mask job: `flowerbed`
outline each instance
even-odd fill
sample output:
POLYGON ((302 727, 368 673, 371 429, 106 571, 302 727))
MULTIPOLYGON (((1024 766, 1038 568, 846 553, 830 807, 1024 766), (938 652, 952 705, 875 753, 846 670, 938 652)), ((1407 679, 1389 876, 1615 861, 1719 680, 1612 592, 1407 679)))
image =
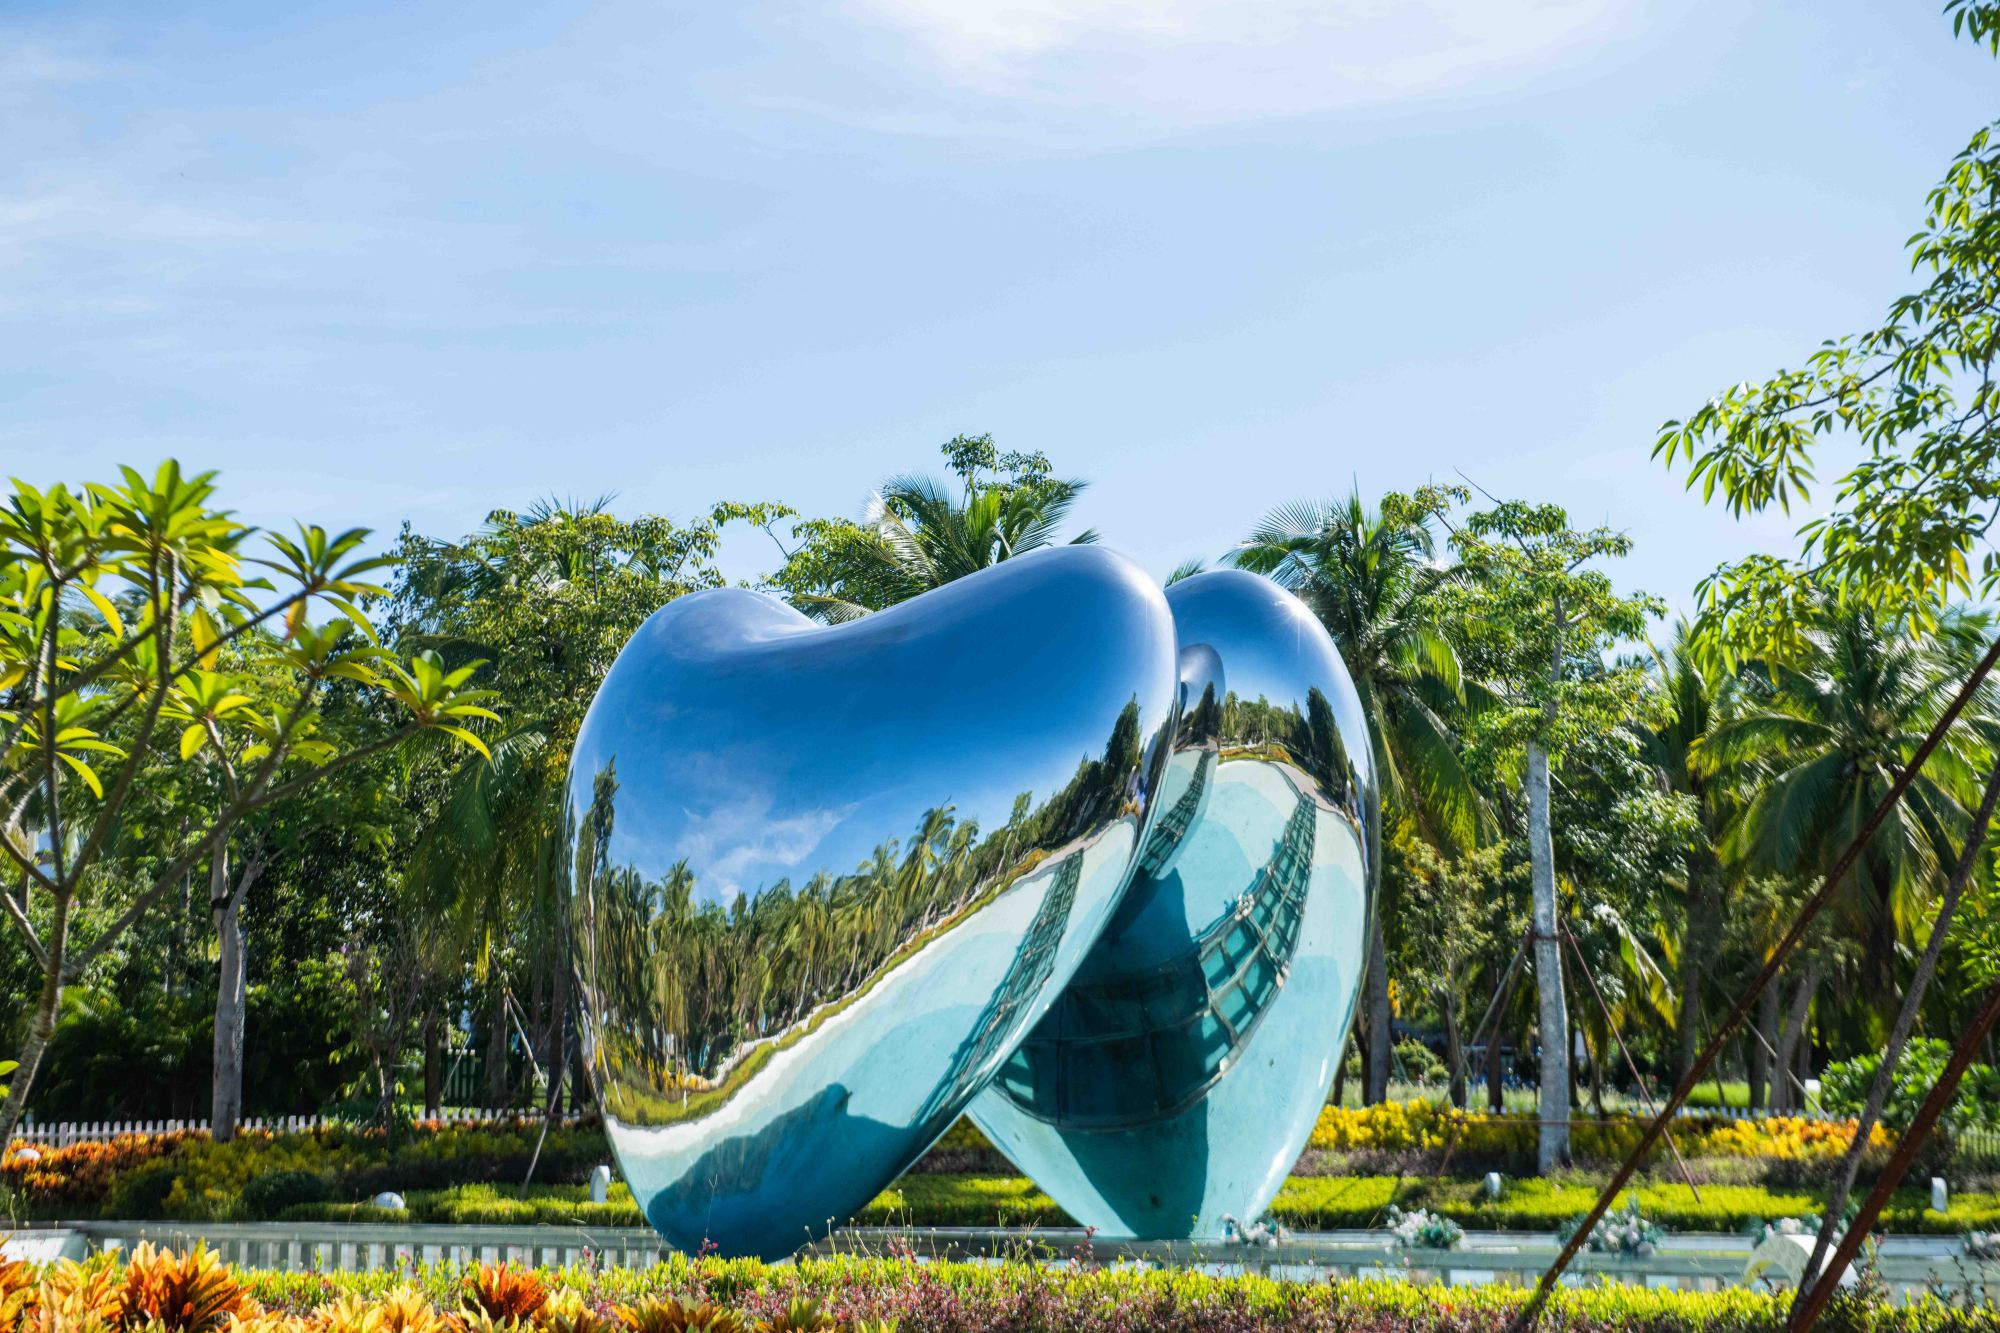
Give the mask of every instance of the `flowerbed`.
MULTIPOLYGON (((133 1135, 54 1148, 13 1144, 0 1159, 0 1183, 13 1192, 28 1217, 214 1220, 273 1216, 293 1200, 245 1189, 254 1181, 282 1175, 317 1184, 302 1191, 301 1197, 359 1199, 385 1189, 439 1188, 463 1182, 524 1178, 541 1123, 524 1119, 510 1122, 422 1122, 391 1140, 383 1130, 333 1125, 303 1132, 241 1131, 231 1143, 216 1143, 205 1130, 133 1135)), ((609 1160, 608 1144, 596 1126, 561 1126, 550 1130, 536 1175, 546 1181, 581 1181, 595 1163, 609 1160)))
MULTIPOLYGON (((531 1333, 893 1333, 1376 1333, 1500 1333, 1527 1297, 1521 1288, 1417 1286, 1397 1281, 1296 1282, 1175 1270, 1147 1272, 1014 1263, 986 1265, 841 1258, 774 1267, 753 1261, 679 1260, 646 1271, 436 1267, 352 1275, 246 1272, 229 1269, 206 1254, 166 1255, 142 1247, 122 1266, 108 1257, 40 1270, 0 1263, 0 1331, 65 1329, 173 1333, 531 1333)), ((1741 1289, 1698 1294, 1621 1286, 1556 1292, 1543 1327, 1568 1333, 1761 1333, 1783 1326, 1784 1298, 1741 1289)), ((1957 1308, 1928 1297, 1903 1306, 1843 1295, 1819 1325, 1833 1333, 1950 1333, 1996 1327, 1994 1307, 1957 1308)))

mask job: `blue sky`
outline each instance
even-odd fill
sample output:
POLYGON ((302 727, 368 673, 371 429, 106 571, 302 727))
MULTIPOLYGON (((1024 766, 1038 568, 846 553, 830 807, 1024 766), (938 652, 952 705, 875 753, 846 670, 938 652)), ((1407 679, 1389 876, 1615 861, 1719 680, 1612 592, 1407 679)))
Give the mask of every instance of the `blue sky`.
MULTIPOLYGON (((808 512, 854 514, 882 475, 938 465, 939 441, 982 430, 1093 481, 1081 517, 1155 571, 1225 548, 1276 501, 1469 477, 1492 492, 1564 502, 1577 520, 1628 529, 1639 546, 1621 579, 1679 602, 1720 557, 1792 545, 1787 520, 1738 525, 1687 496, 1647 456, 1658 422, 1872 318, 1911 281, 1901 252, 1931 180, 2000 102, 1994 61, 1952 37, 1935 4, 1852 0, 860 0, 799 4, 52 5, 13 2, 0 18, 0 464, 31 479, 82 478, 167 455, 225 471, 227 499, 249 517, 463 532, 494 507, 617 491, 621 508, 686 515, 716 498, 778 498, 808 512)), ((729 544, 732 573, 754 575, 769 550, 759 535, 729 544)))

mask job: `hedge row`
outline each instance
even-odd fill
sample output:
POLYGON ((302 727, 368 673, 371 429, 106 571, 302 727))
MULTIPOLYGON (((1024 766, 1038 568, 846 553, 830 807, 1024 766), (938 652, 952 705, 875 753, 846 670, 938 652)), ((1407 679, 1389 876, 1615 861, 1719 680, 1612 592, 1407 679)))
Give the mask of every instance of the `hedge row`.
MULTIPOLYGON (((703 1328, 712 1333, 1321 1333, 1500 1333, 1527 1299, 1521 1288, 1419 1286, 1387 1279, 1305 1282, 1185 1271, 1101 1270, 1082 1265, 926 1263, 845 1257, 773 1267, 752 1261, 678 1260, 646 1271, 538 1270, 489 1265, 356 1275, 272 1274, 234 1271, 203 1252, 177 1256, 140 1248, 122 1268, 108 1256, 87 1265, 60 1264, 39 1272, 0 1262, 0 1330, 96 1327, 111 1333, 384 1333, 649 1333, 703 1328)), ((1557 1292, 1542 1326, 1563 1333, 1773 1333, 1783 1325, 1784 1298, 1737 1288, 1706 1294, 1612 1285, 1557 1292)), ((1954 1306, 1927 1296, 1904 1306, 1847 1294, 1837 1299, 1820 1326, 1832 1333, 1952 1333, 2000 1327, 1994 1306, 1954 1306)))
MULTIPOLYGON (((1598 1187, 1587 1181, 1510 1181, 1500 1201, 1487 1200, 1479 1181, 1378 1176, 1293 1178, 1286 1183, 1271 1209, 1272 1216, 1295 1231, 1370 1228, 1382 1225, 1389 1204, 1430 1210, 1478 1230, 1550 1231, 1590 1208, 1598 1187)), ((473 1186, 407 1195, 408 1212, 393 1213, 363 1205, 301 1205, 285 1212, 291 1220, 412 1221, 459 1224, 566 1223, 639 1226, 644 1222, 628 1191, 620 1184, 605 1204, 590 1204, 582 1186, 535 1189, 526 1200, 505 1187, 473 1186)), ((1072 1222, 1053 1201, 1024 1176, 912 1174, 873 1200, 853 1221, 863 1225, 960 1226, 1064 1226, 1072 1222)), ((1822 1195, 1815 1191, 1784 1191, 1752 1186, 1706 1185, 1698 1198, 1683 1184, 1652 1183, 1637 1189, 1643 1214, 1676 1232, 1736 1232, 1753 1223, 1820 1212, 1822 1195)), ((1888 1231, 1956 1234, 1971 1230, 2000 1230, 2000 1194, 1958 1194, 1947 1214, 1929 1212, 1927 1193, 1900 1191, 1883 1216, 1888 1231)))

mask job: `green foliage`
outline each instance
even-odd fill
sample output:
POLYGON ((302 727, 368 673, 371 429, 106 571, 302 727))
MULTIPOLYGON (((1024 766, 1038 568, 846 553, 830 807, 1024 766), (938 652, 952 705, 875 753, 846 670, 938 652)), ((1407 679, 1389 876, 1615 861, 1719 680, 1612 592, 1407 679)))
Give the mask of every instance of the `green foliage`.
MULTIPOLYGON (((871 499, 862 521, 806 520, 791 530, 797 546, 786 551, 785 565, 768 581, 807 614, 834 624, 890 606, 1028 551, 1054 544, 1086 483, 1054 478, 1044 453, 997 452, 990 435, 960 436, 941 447, 950 467, 963 484, 959 494, 932 478, 910 475, 891 477, 871 499)), ((1071 541, 1094 542, 1097 534, 1086 531, 1071 541)))
POLYGON ((1336 503, 1293 502, 1273 510, 1227 558, 1236 567, 1265 575, 1306 601, 1338 645, 1370 724, 1376 773, 1392 820, 1408 819, 1441 846, 1463 850, 1475 845, 1489 820, 1485 802, 1461 761, 1455 727, 1467 697, 1457 648, 1441 624, 1442 603, 1463 573, 1438 562, 1434 530, 1453 502, 1466 498, 1463 489, 1427 487, 1411 495, 1390 492, 1372 513, 1357 492, 1336 503))
POLYGON ((1630 553, 1630 538, 1606 528, 1575 530, 1561 506, 1510 501, 1468 516, 1451 540, 1467 575, 1452 587, 1451 603, 1460 632, 1482 677, 1503 684, 1493 707, 1478 712, 1477 733, 1488 743, 1516 746, 1533 739, 1557 758, 1579 741, 1614 732, 1643 712, 1643 673, 1636 664, 1606 665, 1602 654, 1620 643, 1643 638, 1664 604, 1647 594, 1620 594, 1598 564, 1630 553))
POLYGON ((1446 1072, 1443 1061, 1423 1043, 1406 1038, 1395 1043, 1393 1050, 1394 1058, 1406 1079, 1420 1084, 1432 1081, 1446 1072))
MULTIPOLYGON (((1472 1230, 1549 1232, 1575 1219, 1593 1204, 1601 1180, 1581 1174, 1551 1180, 1532 1178, 1511 1181, 1501 1201, 1486 1199, 1482 1179, 1371 1175, 1294 1176, 1285 1183, 1270 1209, 1271 1218, 1294 1230, 1367 1229, 1385 1226, 1392 1204, 1407 1211, 1424 1210, 1472 1230)), ((444 1224, 645 1225, 627 1189, 618 1184, 605 1204, 591 1204, 582 1185, 536 1187, 523 1199, 512 1186, 466 1185, 404 1192, 408 1212, 390 1214, 361 1203, 306 1204, 284 1214, 293 1220, 430 1222, 444 1224)), ((1072 1219, 1027 1177, 913 1172, 876 1197, 851 1220, 857 1226, 1038 1227, 1075 1225, 1072 1219)), ((1704 1184, 1698 1200, 1685 1185, 1663 1178, 1634 1191, 1645 1218, 1674 1232, 1734 1233, 1761 1219, 1817 1213, 1824 1207, 1825 1192, 1752 1185, 1704 1184)), ((2000 1194, 1960 1191, 1945 1215, 1928 1212, 1928 1193, 1911 1189, 1897 1193, 1883 1223, 1890 1231, 1941 1234, 2000 1226, 2000 1194)))
POLYGON ((262 555, 251 555, 253 531, 216 506, 214 474, 188 475, 170 460, 149 478, 127 467, 119 483, 42 489, 17 480, 0 511, 0 809, 9 812, 0 847, 22 889, 5 897, 8 920, 44 979, 0 1129, 11 1133, 55 1025, 62 988, 208 861, 214 910, 240 899, 255 874, 231 878, 226 859, 233 836, 261 812, 312 790, 337 773, 427 732, 478 747, 468 723, 491 717, 493 694, 420 658, 400 660, 379 646, 358 602, 384 591, 368 579, 388 562, 362 553, 368 533, 299 524, 294 535, 264 534, 262 555), (347 736, 326 726, 328 699, 353 692, 369 700, 368 725, 347 736), (88 940, 71 935, 78 909, 108 891, 120 902, 88 940), (146 822, 152 792, 184 793, 176 819, 146 822), (316 605, 336 613, 325 625, 309 620, 316 605))
POLYGON ((317 1173, 299 1170, 281 1170, 254 1177, 244 1183, 239 1195, 239 1212, 256 1220, 276 1218, 292 1207, 324 1202, 332 1195, 332 1186, 327 1177, 317 1173))
MULTIPOLYGON (((1897 1065, 1881 1118, 1883 1125, 1898 1131, 1905 1129, 1942 1075, 1951 1053, 1951 1043, 1940 1038, 1914 1037, 1908 1041, 1897 1065)), ((1967 1071, 1941 1122, 1946 1131, 2000 1131, 2000 1070, 1984 1064, 1973 1064, 1967 1071)), ((1822 1075, 1821 1100, 1827 1111, 1852 1116, 1860 1112, 1881 1064, 1881 1053, 1870 1052, 1828 1065, 1822 1075)))
MULTIPOLYGON (((1757 556, 1722 565, 1700 587, 1703 635, 1726 652, 1784 653, 1796 645, 1795 630, 1824 596, 1923 626, 1955 598, 1991 593, 2000 577, 2000 558, 1986 540, 2000 496, 2000 446, 1994 366, 2000 329, 2000 144, 1991 125, 1978 131, 1928 196, 1925 220, 1907 244, 1913 269, 1929 277, 1923 288, 1892 301, 1883 322, 1861 333, 1829 340, 1795 369, 1729 387, 1685 418, 1662 426, 1653 454, 1688 469, 1688 483, 1742 516, 1806 499, 1815 480, 1816 454, 1828 439, 1857 445, 1863 457, 1832 485, 1832 511, 1801 526, 1802 553, 1796 558, 1757 556)), ((2000 53, 2000 32, 1988 3, 1952 0, 1954 29, 2000 53)))
MULTIPOLYGON (((1938 635, 1922 641, 1891 631, 1866 607, 1815 607, 1787 658, 1754 660, 1726 711, 1694 750, 1696 771, 1725 780, 1746 794, 1718 843, 1723 858, 1745 871, 1815 878, 1858 836, 1869 812, 1888 790, 1963 681, 1988 627, 1982 617, 1947 616, 1938 635)), ((1897 818, 1876 835, 1839 887, 1842 933, 1863 943, 1862 980, 1867 999, 1884 1006, 1894 998, 1893 951, 1926 894, 1936 888, 1956 856, 1967 813, 1988 763, 1987 745, 1978 728, 1955 727, 1912 782, 1897 818)), ((1991 699, 1982 699, 1973 716, 1990 716, 1991 699)))
MULTIPOLYGON (((483 1182, 524 1179, 541 1128, 538 1121, 509 1124, 419 1126, 393 1137, 382 1129, 329 1127, 303 1133, 246 1132, 223 1144, 202 1133, 128 1137, 109 1145, 87 1144, 59 1150, 34 1167, 10 1160, 4 1173, 26 1215, 36 1218, 85 1217, 203 1220, 258 1219, 289 1210, 337 1216, 344 1205, 392 1188, 415 1200, 463 1186, 468 1204, 498 1202, 478 1189, 483 1182)), ((556 1127, 544 1143, 537 1174, 547 1180, 570 1182, 575 1187, 558 1193, 566 1204, 582 1202, 581 1182, 592 1167, 610 1156, 602 1132, 592 1127, 556 1127)), ((447 1198, 438 1220, 445 1220, 453 1204, 447 1198)))

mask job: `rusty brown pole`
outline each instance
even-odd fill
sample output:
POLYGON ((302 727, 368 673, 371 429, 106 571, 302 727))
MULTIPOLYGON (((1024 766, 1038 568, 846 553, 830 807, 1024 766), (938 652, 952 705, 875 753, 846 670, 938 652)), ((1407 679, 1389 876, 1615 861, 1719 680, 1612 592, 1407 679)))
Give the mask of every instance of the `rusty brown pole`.
POLYGON ((1879 1178, 1827 1264, 1814 1279, 1813 1286, 1796 1311, 1790 1325, 1791 1333, 1808 1333, 1829 1300, 1838 1282, 1872 1229, 1888 1199, 1901 1182, 1929 1134, 1955 1094, 1961 1080, 2000 1013, 2000 985, 1990 989, 1971 1026, 1960 1039, 1940 1077, 1902 1137, 1879 1178))
POLYGON ((1646 1156, 1656 1146, 1667 1125, 1757 1000, 1882 824, 2000 658, 2000 639, 1996 639, 1872 812, 1855 838, 1844 850, 1751 983, 1740 996, 1691 1067, 1683 1073, 1636 1146, 1599 1195, 1595 1204, 1539 1282, 1531 1297, 1508 1327, 1511 1333, 1519 1333, 1534 1323, 1564 1272, 1646 1156))

